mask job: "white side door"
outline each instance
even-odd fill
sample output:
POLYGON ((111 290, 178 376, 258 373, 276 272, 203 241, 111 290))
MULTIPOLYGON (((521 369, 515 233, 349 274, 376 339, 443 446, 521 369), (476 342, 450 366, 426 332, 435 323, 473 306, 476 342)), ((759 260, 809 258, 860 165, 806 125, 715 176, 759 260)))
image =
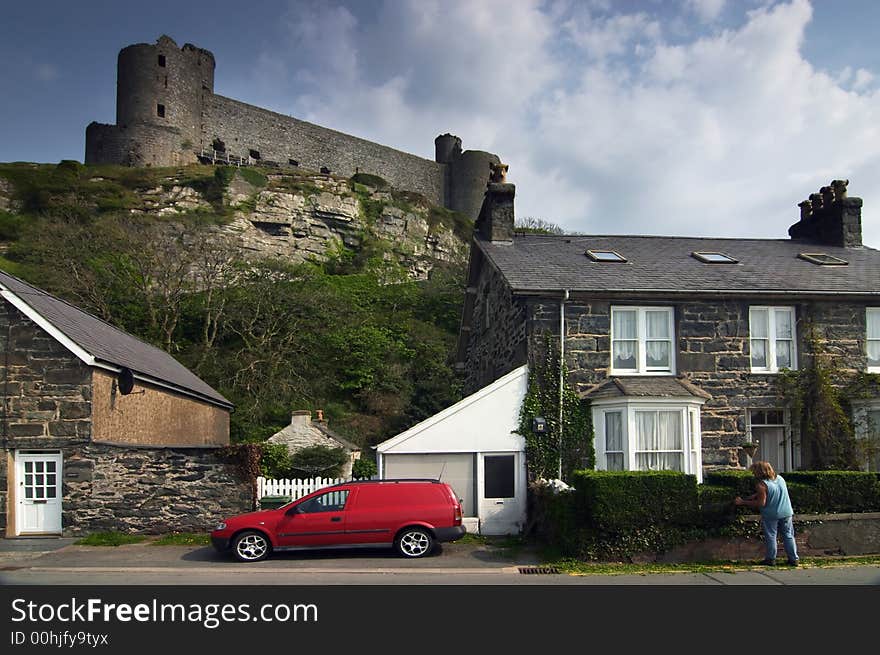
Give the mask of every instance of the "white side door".
POLYGON ((520 452, 481 454, 479 465, 480 471, 479 506, 480 534, 489 535, 518 534, 521 530, 525 515, 525 493, 520 452))
POLYGON ((61 478, 62 458, 61 453, 29 453, 16 455, 16 535, 41 534, 60 534, 62 530, 61 478))

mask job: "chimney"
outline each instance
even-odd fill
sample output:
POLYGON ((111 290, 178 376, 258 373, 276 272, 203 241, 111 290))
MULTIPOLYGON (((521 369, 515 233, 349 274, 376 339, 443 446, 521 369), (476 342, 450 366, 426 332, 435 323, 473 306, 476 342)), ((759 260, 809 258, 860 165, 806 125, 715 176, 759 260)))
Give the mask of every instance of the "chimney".
POLYGON ((811 194, 808 199, 800 203, 800 220, 789 228, 789 234, 792 239, 822 245, 845 247, 858 247, 862 245, 861 217, 862 199, 855 197, 851 198, 847 196, 848 180, 834 180, 829 185, 820 189, 819 193, 811 194))
POLYGON ((512 243, 515 222, 514 207, 515 185, 506 182, 507 164, 489 164, 492 172, 488 183, 483 202, 475 227, 477 233, 482 239, 492 242, 512 243))
POLYGON ((316 421, 321 423, 325 423, 326 422, 324 416, 323 409, 317 409, 316 412, 317 416, 316 421))
POLYGON ((291 426, 311 426, 311 412, 308 410, 298 410, 292 412, 291 421, 291 426))

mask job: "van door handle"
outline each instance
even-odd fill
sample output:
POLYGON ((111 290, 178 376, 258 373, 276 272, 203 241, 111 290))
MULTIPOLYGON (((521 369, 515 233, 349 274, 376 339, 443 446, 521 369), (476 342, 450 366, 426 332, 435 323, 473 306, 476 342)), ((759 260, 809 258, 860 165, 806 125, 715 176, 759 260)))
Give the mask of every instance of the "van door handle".
POLYGON ((341 522, 341 517, 333 517, 329 520, 331 520, 331 522, 341 522))

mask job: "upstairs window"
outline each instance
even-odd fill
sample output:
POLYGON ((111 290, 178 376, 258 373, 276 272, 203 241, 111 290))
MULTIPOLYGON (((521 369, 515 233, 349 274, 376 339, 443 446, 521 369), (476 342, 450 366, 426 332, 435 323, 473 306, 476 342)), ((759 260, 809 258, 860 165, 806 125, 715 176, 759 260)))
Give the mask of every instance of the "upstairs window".
POLYGON ((866 310, 867 328, 867 362, 868 372, 876 373, 880 373, 880 308, 869 308, 866 310))
POLYGON ((674 337, 673 318, 673 309, 669 307, 627 307, 612 307, 611 314, 611 374, 636 374, 673 373, 673 341, 674 337))
POLYGON ((627 261, 624 257, 615 251, 611 250, 587 250, 585 254, 591 259, 597 262, 620 262, 622 263, 627 261))
POLYGON ((738 260, 725 253, 709 251, 698 251, 691 253, 694 258, 704 263, 717 264, 721 264, 738 263, 738 260))
POLYGON ((817 252, 813 253, 803 252, 798 254, 798 257, 814 264, 825 266, 848 265, 847 261, 826 253, 817 252))
POLYGON ((775 373, 782 369, 797 370, 795 335, 795 312, 793 307, 754 306, 750 308, 749 315, 751 372, 775 373))

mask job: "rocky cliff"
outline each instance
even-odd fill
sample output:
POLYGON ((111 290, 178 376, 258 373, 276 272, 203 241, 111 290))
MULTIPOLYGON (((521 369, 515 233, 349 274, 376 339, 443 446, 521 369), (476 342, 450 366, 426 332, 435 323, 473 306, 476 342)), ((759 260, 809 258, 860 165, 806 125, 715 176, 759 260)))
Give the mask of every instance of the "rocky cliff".
POLYGON ((395 259, 413 279, 425 279, 438 261, 462 266, 467 260, 467 244, 473 224, 465 216, 432 205, 420 195, 393 190, 379 177, 358 174, 349 179, 292 170, 198 167, 134 170, 120 167, 78 165, 74 162, 63 162, 58 165, 0 164, 0 209, 9 220, 45 213, 58 215, 74 208, 81 214, 119 212, 148 216, 174 224, 176 219, 200 214, 213 219, 204 222, 209 230, 229 237, 245 257, 279 257, 295 263, 307 260, 323 261, 344 253, 358 253, 367 246, 386 259, 395 259))

